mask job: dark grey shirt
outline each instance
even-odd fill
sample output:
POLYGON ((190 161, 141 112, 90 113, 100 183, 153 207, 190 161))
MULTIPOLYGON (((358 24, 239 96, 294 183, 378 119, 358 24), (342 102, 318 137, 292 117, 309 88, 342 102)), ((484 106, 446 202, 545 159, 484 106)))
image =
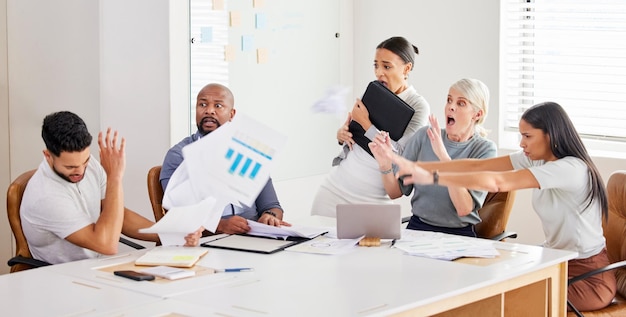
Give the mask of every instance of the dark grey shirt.
MULTIPOLYGON (((474 202, 474 207, 471 213, 466 216, 459 217, 449 195, 447 187, 432 185, 412 185, 405 186, 400 183, 401 191, 408 196, 413 192, 412 202, 412 213, 424 222, 435 226, 453 228, 465 227, 469 224, 478 224, 481 220, 478 211, 485 199, 487 192, 483 191, 468 190, 474 202)), ((497 153, 495 143, 475 133, 472 138, 464 142, 456 142, 448 139, 445 129, 441 129, 441 136, 447 152, 452 159, 475 158, 488 158, 495 157, 497 153)), ((402 156, 412 161, 435 161, 439 160, 434 152, 427 134, 428 127, 423 127, 412 136, 406 146, 402 156)))

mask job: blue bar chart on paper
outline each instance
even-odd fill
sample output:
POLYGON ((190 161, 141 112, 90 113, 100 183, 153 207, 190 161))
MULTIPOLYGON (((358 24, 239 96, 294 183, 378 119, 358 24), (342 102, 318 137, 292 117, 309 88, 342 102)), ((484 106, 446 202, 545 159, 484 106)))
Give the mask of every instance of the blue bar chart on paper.
MULTIPOLYGON (((244 153, 236 151, 233 147, 228 147, 225 157, 231 163, 228 171, 230 174, 234 174, 254 180, 258 174, 263 165, 262 163, 244 153)), ((240 145, 263 158, 268 160, 272 160, 272 156, 275 151, 271 149, 270 153, 266 153, 260 148, 258 148, 253 145, 248 143, 240 137, 233 137, 232 140, 234 144, 240 145)), ((253 139, 258 146, 261 143, 253 139)), ((268 149, 268 146, 263 146, 263 148, 268 149)))
POLYGON ((247 205, 253 204, 256 197, 268 181, 277 154, 286 142, 286 136, 255 120, 244 115, 237 115, 236 119, 223 125, 220 129, 212 132, 196 142, 183 147, 183 154, 188 167, 190 180, 197 195, 201 197, 213 196, 229 203, 238 202, 247 205))

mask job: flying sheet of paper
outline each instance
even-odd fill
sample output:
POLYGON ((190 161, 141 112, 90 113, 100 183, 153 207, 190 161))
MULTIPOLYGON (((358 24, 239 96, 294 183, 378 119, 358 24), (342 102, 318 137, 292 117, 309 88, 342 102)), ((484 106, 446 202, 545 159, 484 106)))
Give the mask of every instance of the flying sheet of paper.
POLYGON ((196 204, 172 208, 157 222, 152 227, 140 229, 139 232, 144 233, 158 233, 162 246, 184 245, 185 241, 184 237, 188 234, 194 232, 201 226, 208 228, 213 228, 217 227, 217 223, 221 217, 221 209, 215 208, 216 199, 212 197, 208 197, 196 204))
POLYGON ((335 86, 328 89, 325 95, 314 103, 311 108, 312 111, 318 113, 327 113, 339 115, 344 116, 347 110, 346 101, 346 97, 350 89, 338 86, 335 86))
POLYGON ((190 187, 196 197, 218 197, 233 204, 238 202, 252 207, 257 197, 269 179, 272 166, 275 161, 275 156, 286 143, 286 136, 253 119, 242 114, 238 114, 233 120, 195 142, 184 147, 183 154, 190 183, 190 187))

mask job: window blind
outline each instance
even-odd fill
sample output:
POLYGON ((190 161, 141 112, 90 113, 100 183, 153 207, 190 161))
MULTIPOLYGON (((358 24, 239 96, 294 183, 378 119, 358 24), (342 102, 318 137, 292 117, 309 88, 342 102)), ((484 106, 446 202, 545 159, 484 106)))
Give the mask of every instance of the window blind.
POLYGON ((555 101, 565 108, 582 137, 622 142, 626 142, 626 0, 614 0, 584 1, 580 0, 506 0, 502 9, 502 38, 504 42, 502 56, 502 90, 504 106, 504 131, 517 131, 521 115, 529 106, 546 101, 555 101))
POLYGON ((228 62, 225 59, 225 48, 229 41, 228 30, 228 12, 226 8, 219 10, 214 10, 213 5, 213 1, 201 0, 190 0, 190 36, 191 40, 190 47, 190 111, 191 133, 195 132, 196 128, 195 114, 196 98, 198 93, 202 87, 209 83, 218 83, 228 86, 229 82, 228 62))

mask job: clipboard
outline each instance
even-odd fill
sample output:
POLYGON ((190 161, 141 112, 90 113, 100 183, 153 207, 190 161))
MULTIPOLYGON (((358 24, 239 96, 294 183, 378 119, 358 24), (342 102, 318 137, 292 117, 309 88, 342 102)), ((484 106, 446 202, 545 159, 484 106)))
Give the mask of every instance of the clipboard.
MULTIPOLYGON (((382 84, 377 80, 369 83, 361 100, 368 110, 371 122, 380 130, 387 131, 391 139, 396 141, 402 137, 415 111, 412 107, 382 84)), ((355 121, 349 122, 349 131, 353 134, 353 138, 358 145, 372 155, 368 145, 371 141, 365 135, 365 131, 361 125, 355 121)))
POLYGON ((271 254, 283 250, 288 247, 298 244, 311 239, 307 238, 290 237, 289 239, 279 239, 267 237, 237 234, 229 235, 222 238, 202 243, 201 246, 215 248, 250 252, 266 254, 271 254))

